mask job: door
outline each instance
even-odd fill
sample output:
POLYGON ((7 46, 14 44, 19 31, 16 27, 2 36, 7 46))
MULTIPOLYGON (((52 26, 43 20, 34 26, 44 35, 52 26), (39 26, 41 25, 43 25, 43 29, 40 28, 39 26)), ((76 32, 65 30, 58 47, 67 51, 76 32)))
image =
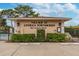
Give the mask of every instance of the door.
POLYGON ((42 41, 46 40, 45 39, 45 30, 39 29, 41 30, 37 30, 37 40, 42 41))

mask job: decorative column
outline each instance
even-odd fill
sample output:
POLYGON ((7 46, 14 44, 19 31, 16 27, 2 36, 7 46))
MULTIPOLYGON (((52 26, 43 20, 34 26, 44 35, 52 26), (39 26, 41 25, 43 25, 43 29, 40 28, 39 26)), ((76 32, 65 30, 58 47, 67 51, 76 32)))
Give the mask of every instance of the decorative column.
POLYGON ((17 30, 17 24, 15 20, 14 23, 14 27, 13 25, 14 30, 14 34, 18 33, 16 32, 17 30))
POLYGON ((61 33, 64 33, 64 23, 65 22, 61 23, 61 33))

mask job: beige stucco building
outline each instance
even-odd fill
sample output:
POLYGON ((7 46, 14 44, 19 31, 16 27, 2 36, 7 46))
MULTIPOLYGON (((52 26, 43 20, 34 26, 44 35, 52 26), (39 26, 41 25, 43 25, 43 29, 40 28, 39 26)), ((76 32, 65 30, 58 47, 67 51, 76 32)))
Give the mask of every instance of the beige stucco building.
POLYGON ((29 18, 10 18, 10 20, 14 21, 14 27, 13 25, 14 29, 14 34, 37 34, 37 30, 41 29, 44 30, 45 30, 45 34, 50 33, 58 33, 56 32, 64 33, 64 22, 70 20, 70 18, 56 17, 33 17, 35 18, 31 17, 27 17, 29 18))

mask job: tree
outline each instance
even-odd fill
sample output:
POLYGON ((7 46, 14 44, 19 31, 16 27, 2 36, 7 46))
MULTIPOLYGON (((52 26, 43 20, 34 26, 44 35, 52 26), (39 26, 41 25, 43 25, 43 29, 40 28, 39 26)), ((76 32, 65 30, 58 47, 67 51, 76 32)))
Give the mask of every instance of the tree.
POLYGON ((39 13, 35 13, 34 11, 30 11, 30 14, 29 15, 33 17, 38 17, 39 15, 39 13))
POLYGON ((6 26, 6 20, 1 18, 0 19, 0 26, 6 26))
MULTIPOLYGON (((6 20, 4 19, 9 18, 22 17, 38 17, 39 15, 39 13, 37 13, 34 11, 33 11, 32 7, 31 7, 27 5, 18 5, 18 6, 12 9, 8 9, 0 11, 0 17, 2 20, 1 25, 2 23, 2 26, 6 27, 7 25, 6 24, 6 20)), ((12 25, 13 25, 13 24, 12 23, 12 25)))
POLYGON ((39 13, 37 13, 34 11, 33 11, 32 7, 31 7, 27 5, 19 5, 15 8, 14 8, 17 14, 17 15, 25 17, 31 17, 29 16, 34 17, 38 17, 39 13))
POLYGON ((19 5, 13 9, 9 9, 0 11, 0 15, 2 18, 6 16, 7 18, 18 17, 38 17, 39 15, 39 13, 37 13, 34 11, 33 11, 32 7, 31 7, 27 5, 19 5))

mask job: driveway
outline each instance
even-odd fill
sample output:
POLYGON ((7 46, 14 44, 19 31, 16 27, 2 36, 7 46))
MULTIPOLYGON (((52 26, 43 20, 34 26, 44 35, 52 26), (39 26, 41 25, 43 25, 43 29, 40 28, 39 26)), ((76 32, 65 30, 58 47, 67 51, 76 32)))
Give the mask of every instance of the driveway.
POLYGON ((75 55, 79 56, 79 43, 8 43, 4 41, 0 41, 0 56, 77 56, 75 55))

